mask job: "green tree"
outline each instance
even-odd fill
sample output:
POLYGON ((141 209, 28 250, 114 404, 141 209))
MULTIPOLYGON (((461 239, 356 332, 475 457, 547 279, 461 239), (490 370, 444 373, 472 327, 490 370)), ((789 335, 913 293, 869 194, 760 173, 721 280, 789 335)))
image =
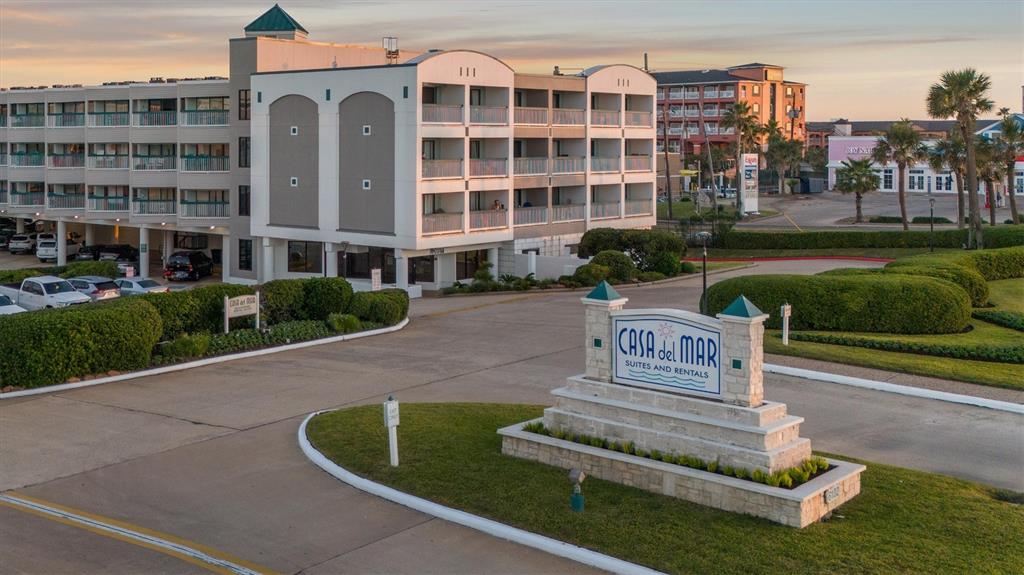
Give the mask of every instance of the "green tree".
POLYGON ((980 136, 976 136, 975 141, 977 176, 979 180, 985 183, 985 189, 986 199, 989 206, 990 226, 996 226, 996 205, 995 182, 1002 180, 1005 165, 997 141, 980 136))
POLYGON ((966 214, 965 207, 965 183, 964 172, 966 165, 966 149, 958 130, 951 130, 946 136, 935 143, 930 152, 929 162, 934 171, 940 171, 948 168, 953 174, 956 181, 957 193, 957 222, 959 230, 963 228, 966 214))
POLYGON ((835 188, 842 193, 855 193, 856 216, 855 223, 862 223, 863 219, 862 208, 862 198, 864 194, 878 190, 880 178, 872 169, 872 161, 869 157, 862 159, 851 159, 842 162, 842 166, 836 170, 836 181, 835 188))
POLYGON ((993 102, 986 96, 992 84, 990 78, 971 68, 960 70, 953 70, 943 73, 939 82, 930 87, 926 102, 929 115, 936 118, 955 118, 966 149, 966 174, 971 226, 975 234, 975 247, 983 248, 984 243, 977 195, 978 187, 977 168, 973 135, 975 122, 980 114, 990 111, 993 107, 993 102))
POLYGON ((737 101, 727 107, 721 121, 723 126, 733 128, 736 133, 736 175, 734 188, 736 189, 736 205, 738 214, 742 218, 742 193, 741 186, 742 154, 744 149, 756 149, 756 141, 759 128, 759 121, 757 117, 752 111, 750 105, 744 101, 737 101))
POLYGON ((794 140, 786 140, 780 133, 769 136, 768 143, 768 147, 765 153, 765 158, 767 162, 776 171, 779 183, 779 194, 784 193, 785 172, 792 167, 798 165, 803 155, 803 146, 802 142, 794 140))
POLYGON ((898 199, 903 229, 908 231, 909 227, 906 204, 906 173, 907 167, 927 158, 929 153, 922 143, 920 135, 915 131, 909 119, 903 119, 898 122, 893 123, 886 132, 880 135, 873 151, 872 158, 875 162, 884 165, 895 163, 898 169, 898 199))
POLYGON ((1024 126, 1021 121, 1016 115, 1009 113, 1008 109, 1001 110, 1002 120, 1000 124, 1000 132, 996 139, 997 149, 1005 165, 1003 170, 1007 180, 1007 190, 1012 223, 1018 225, 1019 219, 1015 196, 1015 168, 1016 158, 1024 154, 1024 126))
POLYGON ((808 147, 805 152, 804 158, 804 162, 810 165, 813 170, 816 174, 825 174, 827 171, 827 149, 820 147, 808 147))

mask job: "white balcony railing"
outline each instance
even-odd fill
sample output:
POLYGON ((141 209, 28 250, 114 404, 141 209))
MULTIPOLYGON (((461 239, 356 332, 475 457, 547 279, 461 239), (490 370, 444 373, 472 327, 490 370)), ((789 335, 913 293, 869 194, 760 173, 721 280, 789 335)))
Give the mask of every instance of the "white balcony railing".
POLYGON ((513 166, 515 175, 548 175, 548 158, 524 158, 515 158, 513 166))
POLYGON ((552 174, 562 174, 581 173, 585 171, 586 162, 584 157, 556 157, 552 159, 552 174))
POLYGON ((483 229, 507 227, 508 223, 508 210, 480 210, 480 211, 470 211, 470 229, 483 229))
POLYGON ((669 95, 669 99, 675 100, 684 99, 684 90, 670 90, 669 95))
POLYGON ((45 165, 45 155, 41 153, 10 153, 9 164, 13 167, 40 167, 45 165))
POLYGON ((129 112, 95 112, 87 114, 87 122, 89 127, 108 127, 129 126, 129 112))
POLYGON ((470 177, 506 176, 508 174, 507 167, 508 163, 506 158, 492 158, 488 159, 470 159, 470 177))
POLYGON ((685 110, 685 116, 688 117, 699 117, 700 113, 700 110, 695 108, 689 108, 685 110))
POLYGON ((596 202, 591 204, 591 218, 605 218, 618 217, 620 214, 620 204, 617 202, 596 202))
POLYGON ((719 134, 722 135, 733 135, 735 131, 733 127, 724 127, 719 129, 719 134))
POLYGON ((533 125, 548 125, 548 112, 547 108, 526 107, 516 107, 514 116, 516 124, 533 125))
POLYGON ((709 135, 716 135, 720 132, 719 131, 718 127, 714 125, 709 125, 705 127, 705 133, 709 135))
POLYGON ((648 215, 653 214, 652 202, 650 199, 636 200, 627 199, 625 202, 625 216, 648 215))
POLYGON ((670 108, 669 112, 669 116, 672 118, 678 118, 683 116, 684 115, 684 111, 680 108, 670 108))
POLYGON ((669 136, 670 135, 682 135, 683 129, 680 127, 670 127, 668 131, 669 136))
POLYGON ((41 207, 45 205, 45 196, 43 192, 25 192, 11 191, 10 194, 9 201, 11 206, 41 207))
POLYGON ((422 162, 422 178, 463 178, 463 159, 424 159, 422 162))
POLYGON ((641 127, 652 127, 652 115, 650 112, 638 111, 629 111, 627 110, 625 114, 625 122, 626 126, 641 127))
POLYGON ((229 110, 189 110, 181 112, 181 124, 184 126, 227 126, 229 123, 229 110))
POLYGON ((133 198, 131 208, 132 214, 141 216, 154 215, 175 215, 177 202, 172 199, 161 199, 133 198))
POLYGON ((706 117, 716 117, 720 114, 717 108, 705 108, 703 111, 703 115, 706 117))
POLYGON ((82 168, 85 164, 85 156, 82 154, 52 154, 47 156, 47 163, 49 168, 82 168))
POLYGON ((651 156, 645 155, 633 155, 625 157, 625 163, 624 167, 625 171, 650 171, 652 166, 651 156))
POLYGON ((230 170, 230 158, 227 156, 181 156, 180 169, 183 172, 226 172, 230 170))
POLYGON ((620 161, 619 157, 596 157, 591 157, 591 171, 596 172, 614 172, 619 171, 620 161))
POLYGON ((720 91, 719 93, 719 97, 722 98, 732 98, 735 96, 735 92, 731 90, 727 91, 720 91))
POLYGON ((177 123, 177 113, 174 111, 146 111, 144 112, 135 112, 133 124, 136 127, 146 127, 175 126, 177 123))
POLYGON ((51 128, 60 128, 83 127, 85 123, 84 113, 62 113, 60 114, 51 114, 47 116, 47 126, 51 128))
POLYGON ((699 91, 693 90, 695 91, 686 91, 684 94, 684 99, 699 99, 699 91))
POLYGON ((552 109, 553 114, 552 119, 552 125, 583 125, 585 122, 585 111, 581 109, 559 108, 552 109))
POLYGON ((88 158, 88 167, 91 169, 129 169, 129 156, 125 155, 90 155, 88 158))
POLYGON ((44 114, 10 114, 10 127, 17 128, 44 127, 46 120, 44 114))
POLYGON ((665 98, 665 94, 662 90, 658 90, 656 97, 657 101, 663 101, 665 98))
POLYGON ((544 206, 538 206, 536 207, 516 207, 514 213, 514 224, 518 226, 521 225, 530 225, 543 224, 547 223, 547 208, 544 206))
POLYGON ((423 104, 422 109, 422 121, 425 123, 448 123, 463 124, 463 106, 459 105, 423 104))
POLYGON ((492 124, 501 125, 508 124, 508 108, 503 106, 470 106, 470 123, 475 124, 492 124))
POLYGON ((84 209, 85 205, 85 194, 48 194, 47 199, 48 209, 84 209))
POLYGON ((709 90, 705 89, 704 92, 704 98, 718 98, 719 94, 717 90, 709 90))
POLYGON ((618 126, 620 123, 620 113, 616 110, 595 110, 591 110, 591 124, 602 126, 618 126))
POLYGON ((132 164, 132 169, 138 171, 168 171, 175 170, 177 165, 176 156, 134 156, 132 164))
POLYGON ((422 235, 430 234, 460 231, 463 231, 463 213, 458 212, 456 213, 445 213, 425 214, 422 218, 422 235))
POLYGON ((93 196, 88 198, 88 209, 91 211, 113 211, 117 212, 124 211, 128 211, 129 207, 129 198, 126 196, 93 196))
POLYGON ((585 213, 586 205, 582 204, 574 204, 558 205, 552 206, 552 222, 559 222, 581 220, 585 218, 585 213))
POLYGON ((229 216, 229 202, 217 200, 209 201, 181 200, 179 210, 179 216, 187 218, 225 218, 229 216))

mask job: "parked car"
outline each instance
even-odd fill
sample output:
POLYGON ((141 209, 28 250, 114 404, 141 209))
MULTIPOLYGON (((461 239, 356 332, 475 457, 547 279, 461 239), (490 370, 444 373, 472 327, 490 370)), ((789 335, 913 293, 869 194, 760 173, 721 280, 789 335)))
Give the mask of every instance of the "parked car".
POLYGON ((90 297, 77 291, 69 282, 61 278, 53 276, 36 276, 22 280, 21 284, 16 283, 0 285, 0 295, 7 295, 14 304, 28 310, 35 310, 45 308, 56 308, 85 303, 92 301, 90 297))
POLYGON ((0 231, 0 249, 7 249, 10 239, 13 235, 2 231, 0 231))
POLYGON ((10 297, 6 295, 0 295, 0 315, 10 315, 27 311, 26 309, 14 304, 10 297))
POLYGON ((28 254, 33 253, 36 249, 36 240, 34 235, 20 234, 11 237, 9 241, 8 248, 11 254, 28 254))
POLYGON ((727 187, 728 188, 720 188, 718 196, 720 198, 736 198, 736 189, 727 187))
POLYGON ((213 264, 212 259, 203 252, 199 251, 180 251, 173 253, 168 259, 164 271, 164 277, 170 280, 182 280, 186 279, 197 280, 204 276, 212 275, 212 270, 213 264))
POLYGON ((119 275, 128 275, 129 269, 135 276, 138 272, 139 250, 126 244, 103 245, 99 251, 99 260, 116 261, 119 275))
POLYGON ((151 279, 132 279, 126 278, 113 281, 120 288, 122 296, 137 295, 148 293, 170 292, 170 288, 151 279))
POLYGON ((100 253, 104 245, 82 245, 79 250, 74 259, 78 261, 96 261, 100 259, 100 253))
MULTIPOLYGON (((58 256, 57 251, 57 240, 51 239, 46 239, 38 242, 36 253, 37 258, 42 262, 51 261, 56 261, 58 256)), ((66 249, 67 256, 71 257, 78 254, 80 246, 71 240, 64 240, 67 242, 66 249)))
POLYGON ((89 296, 92 301, 98 301, 116 298, 122 296, 119 286, 110 278, 99 276, 80 276, 71 278, 67 281, 79 292, 89 296))

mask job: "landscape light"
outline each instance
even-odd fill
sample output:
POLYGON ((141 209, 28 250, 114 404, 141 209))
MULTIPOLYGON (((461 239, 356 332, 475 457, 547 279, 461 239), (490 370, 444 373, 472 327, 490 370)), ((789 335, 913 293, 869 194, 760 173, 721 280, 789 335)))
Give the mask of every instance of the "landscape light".
POLYGON ((569 473, 569 478, 573 485, 573 490, 570 499, 570 506, 573 511, 578 512, 582 512, 584 509, 584 497, 582 493, 581 486, 586 477, 585 472, 580 469, 571 469, 569 473))

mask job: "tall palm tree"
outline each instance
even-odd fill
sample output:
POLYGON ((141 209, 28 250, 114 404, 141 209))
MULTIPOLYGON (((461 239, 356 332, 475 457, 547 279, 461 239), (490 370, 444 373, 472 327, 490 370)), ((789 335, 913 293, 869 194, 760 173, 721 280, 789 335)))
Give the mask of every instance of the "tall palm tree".
POLYGON ((756 136, 759 126, 759 121, 757 117, 752 111, 751 107, 746 101, 737 101, 727 107, 721 121, 722 125, 734 128, 736 135, 736 204, 738 213, 741 217, 743 213, 742 200, 743 192, 741 188, 742 154, 744 149, 751 149, 750 143, 756 141, 756 136))
POLYGON ((1019 218, 1015 195, 1015 170, 1016 158, 1024 154, 1024 126, 1017 116, 1005 109, 1000 111, 1003 117, 1000 126, 1000 133, 996 142, 1005 165, 1004 171, 1007 179, 1007 190, 1012 223, 1019 224, 1019 218))
POLYGON ((798 164, 803 156, 803 147, 802 142, 794 140, 787 140, 780 133, 769 137, 768 147, 765 153, 765 157, 768 164, 776 170, 779 182, 779 194, 784 193, 785 174, 788 169, 798 164))
POLYGON ((989 206, 989 226, 996 226, 996 200, 995 183, 1002 179, 1005 166, 997 141, 979 136, 975 140, 977 176, 979 180, 985 183, 986 202, 989 206))
POLYGON ((872 161, 869 157, 862 159, 851 159, 842 162, 842 166, 836 170, 836 181, 835 188, 842 193, 855 193, 856 212, 855 223, 862 223, 863 219, 862 208, 862 200, 863 194, 877 190, 881 179, 872 169, 872 161))
POLYGON ((965 189, 964 172, 966 165, 966 150, 962 139, 958 130, 951 130, 946 136, 935 143, 931 151, 929 162, 934 171, 938 172, 948 168, 953 174, 956 181, 957 193, 957 219, 958 229, 963 229, 965 224, 965 189))
POLYGON ((993 107, 993 102, 986 96, 992 84, 989 76, 982 74, 971 68, 960 70, 953 70, 943 73, 939 82, 931 86, 927 98, 927 107, 929 115, 936 118, 944 118, 955 117, 966 149, 966 173, 971 223, 971 227, 975 232, 975 247, 983 248, 983 236, 977 194, 978 187, 977 170, 973 133, 976 120, 980 114, 990 111, 993 107))
POLYGON ((907 167, 927 158, 928 152, 922 143, 920 135, 915 131, 911 122, 906 118, 892 124, 887 131, 880 135, 872 154, 872 159, 883 166, 893 162, 898 167, 898 199, 900 210, 903 230, 907 231, 909 227, 906 204, 906 173, 907 167))

